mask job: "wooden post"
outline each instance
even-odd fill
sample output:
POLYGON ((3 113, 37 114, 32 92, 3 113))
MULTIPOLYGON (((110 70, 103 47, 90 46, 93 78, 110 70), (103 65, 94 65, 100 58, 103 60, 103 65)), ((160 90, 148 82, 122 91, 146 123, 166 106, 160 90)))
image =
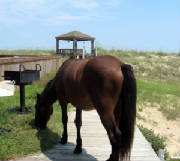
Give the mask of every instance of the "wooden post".
POLYGON ((95 57, 94 44, 94 40, 91 40, 91 55, 92 53, 95 57))
POLYGON ((76 57, 77 55, 77 40, 75 38, 73 41, 73 48, 74 54, 73 52, 73 57, 76 57))
POLYGON ((75 52, 75 38, 73 41, 73 54, 69 57, 73 57, 73 56, 75 52))
POLYGON ((58 54, 59 46, 59 40, 56 39, 56 56, 58 54))

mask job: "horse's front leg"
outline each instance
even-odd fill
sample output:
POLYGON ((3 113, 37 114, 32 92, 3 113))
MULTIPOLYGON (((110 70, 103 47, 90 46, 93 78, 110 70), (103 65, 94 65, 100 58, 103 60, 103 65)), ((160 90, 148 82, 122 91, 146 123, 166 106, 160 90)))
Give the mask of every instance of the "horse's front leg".
POLYGON ((77 141, 76 139, 77 144, 75 149, 74 152, 76 154, 78 154, 82 152, 82 140, 80 132, 80 129, 82 125, 82 110, 81 110, 77 108, 76 109, 76 115, 75 122, 74 120, 77 130, 77 141))
POLYGON ((66 144, 68 139, 67 128, 68 117, 67 112, 67 103, 60 103, 62 111, 62 118, 63 128, 63 132, 62 137, 60 141, 61 144, 66 144))

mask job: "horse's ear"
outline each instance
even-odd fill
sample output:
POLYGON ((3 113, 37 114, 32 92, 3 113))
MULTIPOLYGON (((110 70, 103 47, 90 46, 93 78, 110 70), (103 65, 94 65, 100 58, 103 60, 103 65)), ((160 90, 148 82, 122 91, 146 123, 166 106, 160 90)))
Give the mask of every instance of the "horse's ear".
POLYGON ((41 99, 40 98, 40 94, 37 94, 37 100, 41 99))

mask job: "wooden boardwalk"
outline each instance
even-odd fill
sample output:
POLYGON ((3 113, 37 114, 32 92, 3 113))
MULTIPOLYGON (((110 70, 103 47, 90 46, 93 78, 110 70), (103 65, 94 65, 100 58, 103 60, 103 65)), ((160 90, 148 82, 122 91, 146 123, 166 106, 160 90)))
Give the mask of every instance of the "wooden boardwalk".
MULTIPOLYGON (((75 112, 74 111, 70 113, 69 114, 68 132, 69 132, 68 144, 64 145, 58 144, 54 149, 47 151, 43 153, 39 153, 35 155, 31 155, 21 159, 17 160, 18 161, 104 161, 108 159, 111 152, 111 147, 105 130, 102 125, 98 116, 95 110, 94 111, 84 112, 82 114, 83 118, 82 119, 83 124, 81 129, 81 133, 83 142, 83 150, 82 154, 73 154, 73 151, 75 147, 76 139, 76 129, 74 123, 75 112)), ((160 161, 160 160, 155 153, 148 142, 146 141, 144 137, 141 133, 137 127, 136 129, 135 136, 131 157, 131 161, 160 161)))

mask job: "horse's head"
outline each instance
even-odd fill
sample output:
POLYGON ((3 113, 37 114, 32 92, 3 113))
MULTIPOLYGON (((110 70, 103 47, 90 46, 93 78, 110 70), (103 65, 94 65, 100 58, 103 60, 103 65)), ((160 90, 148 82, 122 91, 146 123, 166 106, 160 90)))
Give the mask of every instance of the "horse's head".
POLYGON ((50 118, 50 116, 53 112, 53 108, 52 105, 48 105, 48 103, 45 103, 48 101, 43 100, 42 96, 39 94, 37 94, 37 98, 35 108, 35 126, 42 129, 46 128, 47 123, 50 118))

